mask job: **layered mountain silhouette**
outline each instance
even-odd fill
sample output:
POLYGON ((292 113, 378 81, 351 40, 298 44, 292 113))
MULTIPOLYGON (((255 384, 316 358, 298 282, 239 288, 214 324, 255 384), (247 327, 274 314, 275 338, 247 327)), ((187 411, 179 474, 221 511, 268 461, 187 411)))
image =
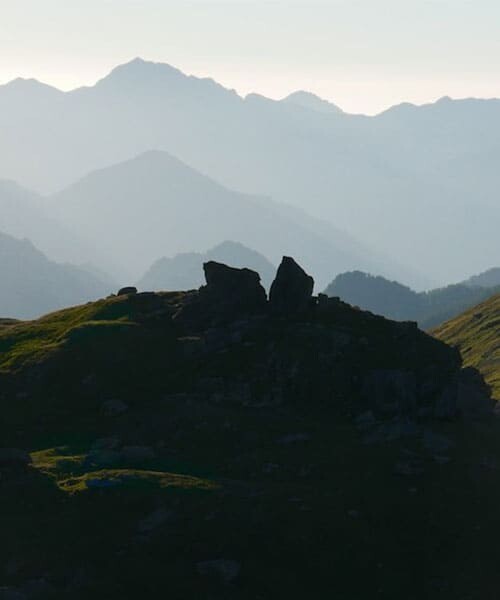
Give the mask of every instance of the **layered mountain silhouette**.
POLYGON ((436 326, 481 302, 500 291, 500 285, 485 286, 473 285, 471 281, 487 281, 494 282, 494 278, 488 279, 483 275, 460 284, 453 284, 445 287, 418 293, 408 287, 380 276, 374 276, 358 271, 339 274, 330 285, 326 288, 325 293, 330 296, 337 296, 353 305, 396 320, 407 320, 416 321, 425 329, 436 326))
POLYGON ((47 199, 46 203, 51 215, 67 230, 73 231, 104 260, 120 265, 123 274, 136 282, 159 257, 189 252, 203 252, 224 240, 232 239, 258 251, 275 265, 283 253, 295 255, 314 273, 320 286, 324 287, 334 274, 361 265, 366 269, 405 273, 405 269, 367 248, 339 229, 310 217, 302 211, 274 202, 267 198, 234 192, 189 167, 166 152, 151 151, 125 162, 92 173, 71 186, 47 199))
POLYGON ((500 250, 496 227, 500 214, 496 196, 500 181, 497 166, 500 155, 500 100, 452 100, 446 97, 433 104, 419 107, 404 103, 374 117, 344 114, 302 91, 281 102, 254 95, 244 98, 210 80, 187 76, 171 66, 136 60, 116 68, 94 86, 63 93, 31 80, 17 80, 0 88, 0 177, 11 179, 37 191, 52 192, 65 187, 91 171, 126 160, 150 150, 165 150, 230 189, 271 197, 275 201, 294 205, 332 223, 373 247, 424 273, 439 283, 462 280, 469 273, 483 271, 500 250))
POLYGON ((155 262, 140 280, 137 286, 144 290, 188 290, 198 288, 204 283, 202 266, 204 262, 214 261, 238 268, 249 268, 259 273, 262 283, 268 290, 275 275, 276 269, 263 255, 236 242, 226 241, 203 253, 190 253, 178 254, 171 258, 164 257, 155 262))
POLYGON ((78 236, 65 230, 63 226, 50 216, 46 208, 44 200, 41 196, 22 187, 11 181, 0 181, 0 231, 17 238, 27 238, 37 247, 54 259, 70 260, 72 254, 79 258, 90 251, 78 240, 78 236))
POLYGON ((496 267, 497 268, 492 268, 477 275, 472 276, 463 282, 465 285, 469 285, 475 287, 481 287, 488 288, 500 286, 500 268, 496 267))
POLYGON ((26 239, 20 240, 0 232, 0 279, 2 283, 0 294, 0 317, 5 318, 19 318, 26 319, 39 316, 50 311, 96 299, 110 293, 111 285, 85 268, 66 264, 59 264, 49 260, 26 239))

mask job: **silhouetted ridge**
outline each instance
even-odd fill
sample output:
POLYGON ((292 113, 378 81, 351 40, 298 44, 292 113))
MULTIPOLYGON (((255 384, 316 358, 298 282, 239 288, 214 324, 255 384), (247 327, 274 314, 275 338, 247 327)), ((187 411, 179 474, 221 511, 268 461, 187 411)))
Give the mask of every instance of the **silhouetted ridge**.
MULTIPOLYGON (((413 320, 418 322, 422 328, 427 329, 435 326, 459 314, 471 306, 483 301, 500 290, 500 283, 495 287, 482 287, 473 283, 474 279, 460 284, 453 284, 446 287, 418 293, 395 281, 391 281, 379 276, 374 276, 358 271, 341 274, 326 288, 325 293, 330 296, 338 296, 351 304, 395 320, 413 320)), ((495 275, 492 273, 491 284, 495 283, 495 275)))

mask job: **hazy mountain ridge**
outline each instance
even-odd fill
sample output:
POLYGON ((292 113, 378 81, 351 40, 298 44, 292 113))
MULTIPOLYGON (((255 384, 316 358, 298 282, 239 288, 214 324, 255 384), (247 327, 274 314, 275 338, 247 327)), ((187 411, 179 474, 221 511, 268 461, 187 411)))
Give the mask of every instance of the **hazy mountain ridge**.
POLYGON ((456 284, 451 284, 445 287, 418 293, 396 281, 390 281, 383 277, 356 271, 341 274, 326 288, 325 293, 330 296, 337 296, 349 303, 392 319, 417 321, 422 328, 427 329, 438 325, 492 296, 500 291, 500 284, 489 287, 483 287, 475 286, 469 283, 473 278, 467 282, 456 284))
POLYGON ((268 290, 275 275, 276 269, 266 258, 259 253, 246 247, 239 243, 230 241, 226 241, 203 253, 190 253, 178 254, 170 258, 164 257, 156 261, 145 274, 138 283, 139 289, 156 291, 167 290, 188 290, 198 288, 203 284, 203 263, 213 260, 237 268, 249 268, 259 273, 263 286, 268 290))
POLYGON ((55 263, 49 260, 26 239, 19 240, 0 232, 0 278, 2 285, 0 291, 0 317, 31 318, 37 317, 45 313, 83 302, 97 299, 110 293, 112 288, 107 282, 93 275, 86 270, 72 265, 55 263))
POLYGON ((472 276, 463 282, 465 286, 466 285, 477 287, 493 287, 500 286, 500 268, 492 268, 484 272, 474 276, 472 276))
MULTIPOLYGON (((0 116, 3 135, 0 145, 0 175, 45 191, 66 186, 91 171, 153 149, 169 151, 200 172, 206 173, 230 189, 271 197, 276 201, 302 207, 312 214, 328 220, 372 246, 441 282, 464 279, 466 273, 483 271, 488 260, 500 251, 495 225, 500 217, 496 194, 500 181, 492 156, 499 154, 500 124, 500 102, 496 100, 454 100, 446 99, 420 107, 401 105, 374 117, 328 114, 254 96, 245 99, 208 79, 188 77, 172 67, 137 60, 119 67, 95 86, 60 95, 28 121, 29 99, 0 116)), ((6 89, 0 88, 0 104, 6 89)))
POLYGON ((295 255, 316 277, 322 288, 334 273, 361 265, 370 270, 386 269, 390 273, 412 273, 360 244, 344 232, 308 216, 299 210, 267 199, 231 191, 165 152, 151 151, 125 162, 92 173, 63 191, 47 199, 47 209, 66 229, 77 232, 101 259, 121 266, 120 275, 136 280, 160 257, 189 252, 202 252, 226 239, 233 239, 260 252, 272 263, 276 263, 283 253, 295 255))

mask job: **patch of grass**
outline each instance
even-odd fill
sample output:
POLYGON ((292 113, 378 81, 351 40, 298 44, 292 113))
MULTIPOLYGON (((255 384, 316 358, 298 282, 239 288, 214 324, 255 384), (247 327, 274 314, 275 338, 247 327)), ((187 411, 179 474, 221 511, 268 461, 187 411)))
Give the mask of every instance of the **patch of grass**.
POLYGON ((86 454, 74 454, 67 448, 51 448, 30 453, 33 467, 54 480, 60 490, 69 494, 74 494, 94 488, 111 488, 117 486, 131 488, 174 488, 186 490, 214 490, 220 487, 217 483, 206 479, 188 475, 161 471, 131 468, 124 468, 102 469, 86 472, 85 467, 86 454))
POLYGON ((221 487, 211 481, 194 477, 172 473, 134 469, 104 469, 90 472, 78 477, 74 477, 57 481, 59 488, 65 492, 71 494, 82 492, 94 488, 119 487, 146 488, 154 487, 165 488, 174 488, 186 490, 197 490, 208 491, 217 489, 221 487))
POLYGON ((445 323, 431 332, 436 337, 460 350, 465 365, 477 368, 482 374, 492 389, 493 395, 496 400, 500 400, 500 295, 496 295, 485 302, 467 311, 458 317, 445 323))
POLYGON ((66 309, 49 314, 35 321, 28 321, 10 324, 0 328, 0 371, 15 371, 21 368, 41 361, 60 347, 69 340, 77 338, 97 329, 98 323, 101 327, 120 326, 126 325, 130 317, 130 308, 125 298, 113 298, 66 309))

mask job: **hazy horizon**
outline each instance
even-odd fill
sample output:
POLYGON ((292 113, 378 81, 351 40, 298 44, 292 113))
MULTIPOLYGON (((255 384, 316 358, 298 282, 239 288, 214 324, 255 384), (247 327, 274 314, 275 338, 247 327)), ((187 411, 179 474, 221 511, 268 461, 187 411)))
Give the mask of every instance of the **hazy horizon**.
POLYGON ((147 60, 171 64, 188 74, 212 78, 243 96, 253 92, 278 100, 297 90, 309 91, 336 104, 349 113, 375 114, 403 101, 424 105, 444 96, 489 98, 500 96, 500 82, 497 77, 500 55, 494 16, 500 16, 500 8, 489 0, 480 3, 490 16, 487 20, 477 10, 477 4, 464 0, 407 1, 383 0, 376 3, 366 1, 278 0, 193 0, 177 3, 154 0, 120 2, 89 0, 82 11, 54 0, 47 0, 41 5, 30 0, 6 0, 0 30, 0 82, 5 83, 19 77, 36 79, 65 91, 94 83, 116 66, 139 56, 147 60), (93 34, 89 45, 89 29, 93 34))
POLYGON ((476 96, 472 95, 452 96, 449 94, 444 94, 421 101, 415 101, 408 99, 402 99, 392 104, 389 104, 374 111, 367 110, 363 111, 350 110, 344 106, 340 105, 335 98, 329 98, 305 87, 291 89, 287 92, 281 95, 266 94, 263 90, 249 90, 244 92, 213 77, 208 73, 194 73, 182 70, 177 65, 167 61, 160 61, 139 56, 133 56, 124 62, 111 66, 109 70, 104 72, 94 80, 85 82, 73 87, 64 87, 57 84, 41 78, 29 76, 17 76, 6 81, 0 81, 0 87, 14 82, 17 80, 34 80, 58 90, 67 93, 86 87, 92 87, 100 81, 108 76, 115 68, 126 65, 137 60, 149 63, 168 65, 180 71, 187 76, 191 76, 201 79, 212 79, 225 88, 234 91, 242 98, 252 95, 260 95, 266 98, 277 101, 286 99, 289 96, 297 92, 303 92, 310 93, 337 106, 348 114, 357 114, 371 116, 375 116, 384 112, 395 106, 402 104, 410 104, 416 106, 423 106, 433 104, 444 98, 449 98, 453 100, 475 99, 482 100, 500 99, 500 93, 496 96, 476 96))

